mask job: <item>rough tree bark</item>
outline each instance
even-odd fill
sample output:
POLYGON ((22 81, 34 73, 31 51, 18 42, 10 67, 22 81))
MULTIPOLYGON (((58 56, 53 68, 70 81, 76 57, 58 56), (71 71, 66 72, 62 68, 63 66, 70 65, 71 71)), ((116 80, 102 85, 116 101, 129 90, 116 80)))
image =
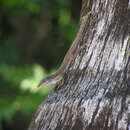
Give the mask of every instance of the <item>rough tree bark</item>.
POLYGON ((51 94, 48 97, 39 107, 29 127, 29 130, 127 130, 129 126, 130 120, 130 24, 129 26, 130 18, 130 12, 128 8, 128 0, 88 0, 90 1, 84 0, 82 6, 81 17, 86 14, 89 8, 94 12, 94 16, 91 17, 89 24, 85 29, 84 34, 81 38, 80 42, 87 45, 85 49, 82 50, 75 60, 69 67, 65 76, 64 84, 61 86, 59 85, 57 89, 51 94))

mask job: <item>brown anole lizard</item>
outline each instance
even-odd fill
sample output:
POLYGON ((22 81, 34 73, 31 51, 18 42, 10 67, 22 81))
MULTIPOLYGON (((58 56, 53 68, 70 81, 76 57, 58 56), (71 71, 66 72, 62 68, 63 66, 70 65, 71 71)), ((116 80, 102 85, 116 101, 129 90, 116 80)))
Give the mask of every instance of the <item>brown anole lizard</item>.
POLYGON ((63 61, 61 65, 58 70, 59 71, 57 71, 54 73, 42 79, 38 85, 36 86, 39 87, 47 85, 54 84, 55 84, 59 82, 63 79, 63 76, 72 60, 74 60, 81 49, 82 48, 84 47, 82 46, 78 47, 79 41, 80 40, 83 33, 85 27, 88 22, 88 20, 90 17, 92 13, 91 12, 91 11, 86 14, 88 15, 83 16, 82 19, 79 31, 78 32, 75 39, 72 44, 65 56, 63 61))

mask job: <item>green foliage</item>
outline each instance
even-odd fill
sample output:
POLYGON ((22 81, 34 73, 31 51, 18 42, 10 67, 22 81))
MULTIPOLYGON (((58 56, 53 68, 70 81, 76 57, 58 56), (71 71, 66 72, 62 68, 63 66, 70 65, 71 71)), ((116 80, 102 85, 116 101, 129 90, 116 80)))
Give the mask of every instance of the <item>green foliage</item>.
POLYGON ((4 82, 7 84, 3 84, 3 86, 8 88, 11 91, 6 90, 6 88, 3 88, 3 92, 1 92, 0 97, 0 109, 1 113, 0 114, 0 118, 10 119, 13 115, 15 112, 20 111, 24 113, 26 115, 31 115, 31 114, 34 110, 38 104, 42 97, 46 96, 48 92, 53 88, 51 87, 46 87, 41 89, 37 89, 36 86, 40 79, 42 79, 46 74, 43 70, 39 65, 29 66, 24 66, 20 67, 14 66, 9 66, 5 64, 1 65, 0 66, 0 75, 3 79, 3 83, 4 82))
POLYGON ((12 107, 12 102, 11 104, 12 100, 12 99, 8 97, 4 96, 0 96, 0 112, 1 110, 0 115, 0 119, 5 118, 7 120, 9 120, 13 115, 15 111, 14 111, 12 107))
POLYGON ((60 27, 60 31, 63 32, 64 37, 69 41, 72 41, 75 35, 76 31, 76 25, 75 20, 74 22, 71 18, 71 15, 69 11, 64 9, 62 9, 60 10, 59 21, 60 27))
POLYGON ((68 5, 70 1, 68 0, 56 0, 57 2, 58 3, 63 6, 64 6, 68 5))
POLYGON ((22 5, 27 1, 23 0, 1 0, 1 1, 5 6, 10 7, 14 7, 20 5, 22 5))
POLYGON ((9 36, 5 36, 7 37, 0 40, 2 43, 3 43, 0 48, 0 58, 2 63, 12 63, 21 62, 19 60, 20 54, 19 47, 20 49, 19 42, 12 36, 13 37, 9 36))
POLYGON ((12 11, 16 12, 17 10, 17 13, 21 13, 21 11, 24 15, 25 13, 29 14, 27 13, 32 14, 39 14, 41 9, 40 6, 40 1, 38 0, 1 0, 0 3, 1 4, 5 6, 5 7, 9 9, 14 9, 12 11))
POLYGON ((51 1, 43 0, 0 0, 0 36, 0 84, 1 88, 0 95, 0 119, 11 120, 15 115, 18 112, 23 114, 25 118, 31 118, 32 114, 36 111, 37 107, 50 92, 51 92, 54 87, 50 86, 38 89, 36 86, 42 78, 56 70, 55 68, 63 58, 66 51, 72 42, 76 33, 78 26, 74 19, 72 19, 71 12, 68 8, 69 8, 70 4, 70 0, 49 0, 51 1))

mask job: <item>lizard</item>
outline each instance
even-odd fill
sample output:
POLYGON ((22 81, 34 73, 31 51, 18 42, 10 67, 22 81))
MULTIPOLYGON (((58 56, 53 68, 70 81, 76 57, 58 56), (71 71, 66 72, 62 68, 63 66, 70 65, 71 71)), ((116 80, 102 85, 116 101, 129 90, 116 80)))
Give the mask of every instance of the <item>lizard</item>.
POLYGON ((74 57, 75 59, 81 49, 82 47, 83 49, 83 45, 79 47, 78 48, 79 40, 80 40, 83 33, 85 27, 88 22, 89 19, 92 13, 90 10, 86 15, 82 17, 80 27, 78 32, 77 33, 76 37, 73 42, 71 46, 65 56, 61 65, 58 70, 54 73, 42 79, 38 85, 36 86, 39 87, 49 85, 58 83, 59 82, 63 79, 64 74, 66 71, 66 70, 70 64, 73 59, 74 61, 74 57))

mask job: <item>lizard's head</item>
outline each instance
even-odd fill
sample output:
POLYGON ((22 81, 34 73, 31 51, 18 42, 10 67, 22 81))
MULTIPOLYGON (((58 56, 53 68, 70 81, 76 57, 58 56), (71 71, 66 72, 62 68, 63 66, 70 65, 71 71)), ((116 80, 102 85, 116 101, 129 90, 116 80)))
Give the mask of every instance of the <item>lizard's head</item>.
POLYGON ((52 77, 48 76, 49 77, 46 77, 40 81, 40 82, 37 86, 37 87, 46 86, 49 84, 53 84, 51 80, 52 80, 52 77))
POLYGON ((51 74, 53 75, 50 75, 41 80, 39 84, 36 86, 38 87, 50 85, 55 84, 63 78, 61 76, 56 74, 51 74))

